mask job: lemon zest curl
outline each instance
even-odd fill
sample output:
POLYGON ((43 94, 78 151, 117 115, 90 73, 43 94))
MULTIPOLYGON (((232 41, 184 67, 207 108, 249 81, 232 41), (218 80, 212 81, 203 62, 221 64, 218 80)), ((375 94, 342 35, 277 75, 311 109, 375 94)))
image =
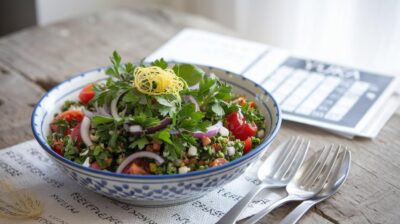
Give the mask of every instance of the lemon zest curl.
POLYGON ((179 92, 183 90, 188 84, 181 77, 177 76, 173 70, 168 68, 167 69, 163 69, 159 67, 155 66, 151 66, 149 67, 137 67, 134 72, 134 80, 133 84, 136 89, 141 92, 145 94, 152 95, 164 95, 169 94, 173 95, 180 100, 179 92))

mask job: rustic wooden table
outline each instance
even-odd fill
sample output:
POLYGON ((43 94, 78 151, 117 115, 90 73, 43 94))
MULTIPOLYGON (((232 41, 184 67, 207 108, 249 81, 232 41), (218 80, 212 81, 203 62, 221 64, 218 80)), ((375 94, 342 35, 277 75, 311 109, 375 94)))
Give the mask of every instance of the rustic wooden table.
MULTIPOLYGON (((0 38, 0 149, 33 138, 30 127, 30 116, 35 103, 45 91, 74 74, 93 68, 109 64, 107 57, 115 49, 119 51, 125 59, 132 61, 139 60, 151 53, 184 27, 188 26, 233 35, 234 33, 203 18, 159 9, 125 9, 105 12, 86 17, 79 18, 48 26, 28 29, 0 38)), ((278 137, 279 141, 290 135, 301 135, 311 139, 315 148, 329 143, 335 143, 349 146, 352 152, 352 164, 349 178, 340 191, 328 200, 316 206, 302 219, 300 223, 400 223, 400 116, 398 112, 390 119, 377 138, 348 140, 331 134, 320 129, 285 121, 278 137)), ((295 204, 290 204, 279 209, 264 219, 262 223, 278 222, 295 204)))

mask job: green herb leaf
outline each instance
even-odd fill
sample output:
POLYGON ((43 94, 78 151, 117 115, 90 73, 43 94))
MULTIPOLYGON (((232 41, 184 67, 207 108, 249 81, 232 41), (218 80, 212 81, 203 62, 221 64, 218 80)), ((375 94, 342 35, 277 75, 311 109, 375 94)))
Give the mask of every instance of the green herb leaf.
POLYGON ((194 131, 199 130, 204 131, 209 124, 209 122, 203 120, 205 114, 203 112, 195 110, 195 105, 191 103, 190 103, 183 105, 180 111, 179 110, 176 116, 176 125, 178 129, 183 129, 189 131, 194 131))
POLYGON ((248 122, 255 122, 259 129, 264 128, 265 124, 264 123, 264 116, 260 113, 261 112, 253 107, 252 106, 251 108, 249 103, 246 103, 241 107, 241 111, 248 122))
POLYGON ((162 58, 157 60, 156 60, 151 63, 152 66, 156 66, 162 68, 162 69, 166 69, 168 67, 168 63, 162 58))
POLYGON ((120 72, 121 68, 121 57, 118 53, 118 52, 114 50, 113 53, 112 57, 110 59, 113 65, 113 67, 111 67, 106 70, 106 74, 107 74, 114 77, 118 79, 122 79, 120 72))
POLYGON ((172 117, 176 112, 178 108, 177 108, 179 104, 177 100, 171 101, 165 98, 166 97, 157 96, 155 98, 160 105, 158 108, 159 113, 163 116, 167 116, 168 115, 172 117))
POLYGON ((128 73, 133 74, 135 67, 132 63, 126 63, 125 66, 125 72, 128 73))
POLYGON ((158 103, 165 106, 170 107, 176 106, 174 104, 163 97, 158 96, 156 97, 155 97, 158 103))
POLYGON ((108 144, 111 148, 115 148, 117 146, 117 142, 119 134, 117 130, 112 130, 114 131, 110 131, 111 135, 111 137, 108 144))
POLYGON ((139 96, 138 98, 137 94, 133 93, 132 91, 129 91, 123 96, 122 101, 123 101, 127 103, 129 103, 136 104, 139 100, 139 96))
POLYGON ((196 84, 202 79, 204 75, 204 71, 202 70, 198 67, 194 65, 188 64, 176 64, 175 66, 174 64, 173 70, 177 76, 178 76, 184 79, 189 86, 195 85, 196 84))
POLYGON ((95 125, 99 125, 112 122, 114 121, 114 119, 110 117, 102 116, 93 116, 91 122, 95 125))
POLYGON ((149 144, 149 142, 147 138, 146 137, 142 137, 138 139, 133 142, 129 145, 130 146, 128 147, 133 149, 137 147, 137 148, 141 150, 148 144, 149 144))
POLYGON ((214 105, 213 103, 211 110, 212 108, 212 110, 217 116, 221 116, 221 117, 225 114, 224 110, 219 103, 215 103, 214 105))
POLYGON ((171 130, 168 128, 166 128, 153 134, 153 137, 157 139, 167 143, 173 145, 173 141, 172 143, 171 138, 169 131, 171 130))
POLYGON ((199 87, 198 96, 204 97, 205 95, 209 95, 210 91, 212 93, 214 89, 214 85, 216 85, 217 81, 215 78, 216 77, 206 76, 201 80, 199 84, 199 87))
POLYGON ((114 50, 113 53, 113 58, 112 56, 111 61, 114 63, 112 64, 119 65, 120 65, 121 60, 121 56, 119 55, 117 51, 114 50))
POLYGON ((132 123, 138 124, 145 128, 157 125, 161 122, 160 121, 158 118, 154 117, 150 117, 145 115, 146 114, 140 113, 142 114, 126 117, 125 120, 127 121, 134 122, 132 123))

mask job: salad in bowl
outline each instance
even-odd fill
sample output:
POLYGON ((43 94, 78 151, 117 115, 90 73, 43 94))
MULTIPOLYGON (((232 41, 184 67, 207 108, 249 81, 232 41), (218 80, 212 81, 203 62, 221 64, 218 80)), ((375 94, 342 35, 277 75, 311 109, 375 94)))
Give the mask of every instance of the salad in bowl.
POLYGON ((178 204, 193 200, 230 182, 244 173, 247 167, 260 158, 274 139, 280 127, 281 121, 281 113, 277 104, 272 95, 253 81, 221 69, 199 65, 167 63, 162 58, 151 63, 122 64, 120 56, 115 51, 111 58, 112 66, 96 69, 82 73, 59 84, 44 95, 37 103, 32 114, 32 130, 36 139, 58 168, 80 185, 92 191, 114 199, 142 206, 162 206, 178 204))
POLYGON ((162 58, 146 65, 142 64, 135 66, 129 63, 121 66, 121 57, 115 51, 112 58, 113 66, 107 69, 106 74, 110 76, 104 81, 87 84, 80 92, 78 99, 65 101, 60 112, 55 114, 50 126, 51 131, 47 138, 48 143, 55 152, 67 159, 91 168, 126 174, 147 175, 181 174, 218 166, 241 157, 256 147, 265 136, 265 120, 256 103, 232 92, 232 86, 212 74, 207 76, 199 67, 188 64, 177 64, 170 66, 162 58))

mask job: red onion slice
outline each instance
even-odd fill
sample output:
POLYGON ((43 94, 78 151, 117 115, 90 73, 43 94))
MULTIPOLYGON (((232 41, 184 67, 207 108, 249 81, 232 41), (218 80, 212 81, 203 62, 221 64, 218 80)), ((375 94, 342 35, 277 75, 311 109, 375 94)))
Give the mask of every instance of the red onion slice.
POLYGON ((104 116, 110 116, 110 109, 105 105, 104 105, 100 107, 97 105, 97 101, 94 106, 96 111, 96 115, 97 114, 104 116))
POLYGON ((199 83, 196 84, 191 86, 190 85, 189 89, 194 90, 199 89, 199 83))
MULTIPOLYGON (((119 94, 112 100, 110 105, 111 111, 111 115, 112 115, 114 119, 119 120, 121 119, 120 114, 119 116, 117 105, 119 101, 119 98, 125 93, 121 93, 119 94)), ((121 113, 121 114, 125 114, 126 110, 126 107, 121 113)))
POLYGON ((146 151, 141 151, 132 154, 125 159, 118 167, 116 171, 116 173, 122 173, 123 170, 134 160, 138 158, 146 157, 147 158, 153 159, 157 161, 157 163, 162 164, 164 163, 164 159, 159 155, 155 153, 146 151))
POLYGON ((91 120, 87 117, 85 116, 82 121, 80 128, 80 133, 82 140, 85 144, 85 145, 89 147, 89 146, 93 145, 93 144, 90 138, 90 130, 91 120))
POLYGON ((135 134, 140 134, 144 133, 151 134, 159 130, 166 128, 171 122, 172 121, 171 118, 167 117, 162 120, 161 120, 159 124, 155 126, 149 127, 143 130, 142 126, 135 124, 130 125, 129 123, 124 124, 124 129, 129 132, 135 134))
POLYGON ((173 130, 175 129, 169 131, 171 132, 168 132, 172 135, 179 135, 182 133, 178 130, 173 130))
POLYGON ((209 127, 208 127, 206 132, 198 132, 200 131, 194 132, 192 133, 193 137, 199 138, 206 137, 212 137, 218 134, 219 131, 222 126, 223 126, 221 121, 220 121, 215 124, 209 127))
POLYGON ((164 118, 164 119, 159 122, 161 123, 155 126, 149 127, 145 129, 146 133, 150 134, 162 129, 166 128, 172 121, 171 118, 167 117, 164 118))
POLYGON ((82 109, 82 112, 86 117, 91 118, 95 115, 94 113, 86 109, 82 109))
POLYGON ((85 108, 84 107, 81 111, 85 114, 84 115, 87 117, 91 119, 94 116, 98 116, 111 117, 111 116, 108 112, 107 113, 105 108, 104 110, 104 106, 102 107, 97 107, 97 105, 95 105, 95 109, 96 111, 94 112, 90 111, 85 108))

